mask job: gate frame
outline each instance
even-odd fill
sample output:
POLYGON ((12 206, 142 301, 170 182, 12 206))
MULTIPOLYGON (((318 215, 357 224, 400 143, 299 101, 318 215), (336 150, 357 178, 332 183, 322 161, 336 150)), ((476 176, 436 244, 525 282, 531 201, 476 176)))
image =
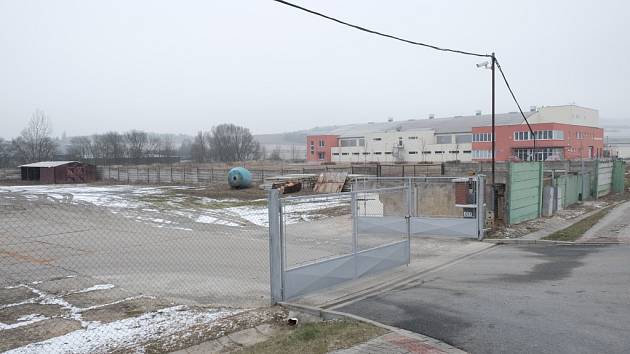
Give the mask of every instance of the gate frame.
MULTIPOLYGON (((352 220, 352 251, 346 254, 314 262, 310 265, 338 260, 345 257, 352 257, 354 264, 354 279, 360 278, 357 259, 360 253, 387 247, 406 242, 406 256, 405 263, 409 264, 411 260, 411 254, 412 216, 415 211, 412 202, 414 195, 413 182, 430 179, 457 179, 463 177, 378 177, 374 180, 404 181, 404 186, 358 190, 342 193, 318 194, 310 197, 319 198, 324 198, 328 196, 343 196, 348 194, 351 198, 352 220), (406 191, 407 203, 406 215, 402 217, 406 223, 407 239, 378 246, 374 248, 362 251, 358 251, 358 224, 357 193, 363 193, 392 191, 395 190, 406 191)), ((286 253, 282 205, 279 190, 271 189, 268 196, 269 230, 270 282, 271 304, 287 300, 286 287, 286 272, 303 266, 287 269, 285 262, 286 253)), ((486 234, 484 229, 485 221, 485 176, 481 175, 465 176, 474 179, 476 183, 477 195, 476 201, 477 239, 482 240, 486 234)), ((282 200, 298 200, 306 197, 284 197, 282 200)))

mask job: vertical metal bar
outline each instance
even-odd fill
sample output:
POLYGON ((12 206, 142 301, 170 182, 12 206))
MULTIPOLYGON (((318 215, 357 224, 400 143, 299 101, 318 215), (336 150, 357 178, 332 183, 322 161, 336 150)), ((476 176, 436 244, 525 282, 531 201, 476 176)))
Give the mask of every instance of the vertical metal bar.
POLYGON ((412 180, 410 177, 408 181, 407 192, 407 214, 406 218, 407 224, 407 248, 408 252, 407 257, 407 265, 409 265, 411 260, 411 218, 413 214, 413 210, 412 201, 413 193, 412 180))
POLYGON ((270 284, 271 304, 275 304, 284 300, 283 295, 283 288, 282 284, 283 280, 283 261, 281 232, 280 209, 279 192, 276 188, 269 191, 268 202, 269 230, 269 246, 270 268, 270 284))
POLYGON ((492 76, 492 106, 491 110, 492 120, 492 138, 491 136, 492 144, 492 184, 493 206, 493 211, 496 218, 498 211, 498 206, 496 202, 497 197, 496 178, 496 136, 495 127, 496 129, 495 120, 495 73, 496 59, 494 51, 491 57, 492 62, 491 66, 492 76))
POLYGON ((358 247, 358 212, 357 195, 357 191, 353 191, 351 194, 352 223, 352 249, 354 269, 354 279, 358 278, 358 261, 357 257, 358 247))
POLYGON ((478 238, 479 240, 483 240, 485 236, 485 176, 481 175, 477 175, 477 211, 478 238))

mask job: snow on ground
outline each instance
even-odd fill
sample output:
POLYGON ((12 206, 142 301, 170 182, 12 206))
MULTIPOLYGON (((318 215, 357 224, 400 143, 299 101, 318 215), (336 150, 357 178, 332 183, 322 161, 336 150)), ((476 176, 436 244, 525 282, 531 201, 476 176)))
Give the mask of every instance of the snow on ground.
POLYGON ((238 310, 214 310, 199 312, 190 310, 185 306, 174 306, 139 316, 125 319, 105 324, 95 324, 83 329, 77 330, 62 336, 56 337, 40 342, 31 344, 5 352, 5 354, 40 353, 83 353, 106 352, 123 349, 130 349, 152 340, 173 335, 184 332, 198 325, 207 325, 218 320, 242 312, 238 310))
MULTIPOLYGON (((28 288, 38 296, 19 303, 3 305, 3 309, 28 303, 35 303, 53 305, 58 305, 67 310, 68 314, 61 317, 81 322, 83 328, 58 337, 16 348, 4 353, 81 353, 104 352, 125 349, 131 349, 149 341, 187 331, 194 326, 210 324, 220 319, 237 314, 244 310, 222 309, 215 309, 194 311, 186 306, 175 306, 129 318, 109 323, 103 323, 96 321, 87 321, 82 318, 82 312, 148 296, 141 296, 131 297, 106 304, 92 306, 87 308, 79 308, 65 301, 62 296, 54 295, 24 284, 9 288, 22 287, 28 288)), ((39 314, 30 314, 19 318, 15 324, 0 323, 0 338, 3 331, 50 319, 39 314)), ((82 293, 99 290, 105 290, 113 288, 113 284, 100 284, 87 288, 78 290, 71 293, 82 293)))
MULTIPOLYGON (((153 226, 189 230, 187 223, 210 224, 232 227, 239 227, 253 224, 264 227, 268 226, 268 210, 264 200, 253 200, 250 205, 242 205, 245 201, 232 198, 218 199, 190 196, 182 193, 178 194, 177 190, 192 188, 184 186, 147 187, 126 185, 96 186, 80 184, 78 185, 37 185, 0 187, 0 196, 4 192, 16 193, 28 199, 44 198, 64 202, 93 205, 108 208, 111 212, 122 215, 153 226)), ((284 221, 289 224, 321 218, 326 215, 320 211, 349 204, 349 196, 324 198, 315 196, 283 201, 285 216, 284 221)))

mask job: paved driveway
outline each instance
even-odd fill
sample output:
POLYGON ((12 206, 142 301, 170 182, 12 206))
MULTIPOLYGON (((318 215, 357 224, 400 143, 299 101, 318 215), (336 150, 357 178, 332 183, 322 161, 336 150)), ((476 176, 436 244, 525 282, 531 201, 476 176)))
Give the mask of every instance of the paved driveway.
POLYGON ((610 246, 501 246, 428 275, 416 283, 394 291, 347 305, 338 309, 439 339, 472 353, 630 353, 630 245, 610 246))

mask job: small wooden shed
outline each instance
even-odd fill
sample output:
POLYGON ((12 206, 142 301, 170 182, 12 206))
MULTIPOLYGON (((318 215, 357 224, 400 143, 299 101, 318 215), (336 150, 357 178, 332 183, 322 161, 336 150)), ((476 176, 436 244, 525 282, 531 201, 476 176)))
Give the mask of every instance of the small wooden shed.
POLYGON ((71 183, 83 183, 96 181, 96 166, 75 161, 43 161, 19 166, 21 171, 21 179, 24 181, 38 181, 44 184, 71 183))

